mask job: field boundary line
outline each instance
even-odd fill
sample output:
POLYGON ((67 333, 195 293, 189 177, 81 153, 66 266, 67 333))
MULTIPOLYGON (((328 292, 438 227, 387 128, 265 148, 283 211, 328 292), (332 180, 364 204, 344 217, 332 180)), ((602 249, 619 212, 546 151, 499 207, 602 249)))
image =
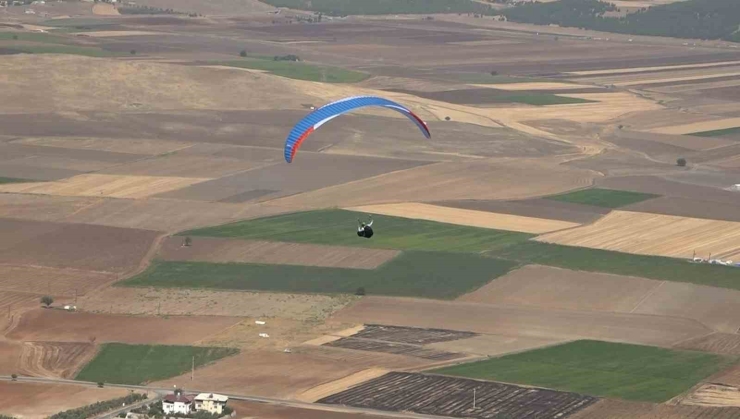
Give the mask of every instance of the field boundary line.
MULTIPOLYGON (((705 338, 716 334, 721 333, 714 330, 712 330, 712 331, 704 335, 696 336, 689 338, 683 339, 679 341, 672 344, 670 348, 675 348, 676 346, 681 344, 692 340, 705 338)), ((712 352, 705 351, 701 351, 701 352, 712 353, 712 352)), ((688 349, 683 349, 679 348, 677 349, 684 350, 690 350, 688 349)))
POLYGON ((630 313, 634 313, 639 307, 641 305, 656 292, 660 288, 668 281, 663 280, 657 285, 652 289, 646 293, 643 297, 629 312, 630 313))

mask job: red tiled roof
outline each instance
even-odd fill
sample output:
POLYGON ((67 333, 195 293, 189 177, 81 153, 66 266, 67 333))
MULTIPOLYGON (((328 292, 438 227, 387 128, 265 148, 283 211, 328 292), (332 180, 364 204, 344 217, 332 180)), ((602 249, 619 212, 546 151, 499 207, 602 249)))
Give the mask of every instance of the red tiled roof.
POLYGON ((190 395, 182 395, 168 394, 164 399, 165 402, 176 403, 174 402, 179 402, 183 403, 188 404, 193 402, 194 396, 190 395))

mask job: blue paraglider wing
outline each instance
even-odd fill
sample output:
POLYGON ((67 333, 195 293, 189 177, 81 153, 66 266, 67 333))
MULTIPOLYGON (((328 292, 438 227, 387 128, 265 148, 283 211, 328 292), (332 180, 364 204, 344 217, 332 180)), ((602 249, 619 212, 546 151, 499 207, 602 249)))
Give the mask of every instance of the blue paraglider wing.
POLYGON ((284 154, 285 160, 290 163, 304 140, 312 133, 325 123, 345 113, 361 108, 371 106, 383 107, 395 110, 405 115, 418 126, 426 138, 431 138, 431 134, 425 122, 423 121, 409 109, 397 103, 387 99, 373 96, 359 96, 342 99, 316 109, 296 124, 288 136, 285 143, 284 154))

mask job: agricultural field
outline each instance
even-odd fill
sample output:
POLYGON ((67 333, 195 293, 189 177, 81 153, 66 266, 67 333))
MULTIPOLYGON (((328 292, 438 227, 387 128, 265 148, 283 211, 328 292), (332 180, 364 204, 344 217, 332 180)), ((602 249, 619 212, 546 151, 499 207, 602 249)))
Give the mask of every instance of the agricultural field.
POLYGON ((95 348, 92 343, 60 342, 24 342, 19 361, 21 374, 39 377, 66 378, 71 379, 95 355, 95 348))
POLYGON ((732 128, 722 129, 709 131, 695 132, 688 135, 694 136, 703 137, 718 137, 735 135, 740 133, 740 127, 736 127, 732 128))
POLYGON ((275 75, 294 79, 327 83, 355 83, 360 82, 368 78, 369 74, 333 67, 319 66, 301 62, 283 61, 278 61, 267 58, 248 58, 237 61, 229 61, 213 63, 211 65, 216 65, 240 68, 268 72, 275 75))
POLYGON ((320 400, 316 403, 345 405, 389 411, 398 411, 454 417, 488 418, 492 415, 507 415, 532 414, 544 417, 566 417, 596 402, 594 397, 543 389, 526 389, 513 385, 456 378, 411 373, 393 372, 320 400), (479 402, 473 407, 473 395, 474 389, 479 402))
POLYGON ((593 188, 560 195, 551 196, 546 198, 556 201, 610 208, 617 208, 659 197, 656 195, 639 193, 626 191, 593 188))
POLYGON ((308 266, 274 265, 234 263, 222 264, 199 262, 155 262, 143 273, 125 281, 121 285, 131 287, 144 287, 274 291, 294 293, 354 293, 360 288, 364 288, 365 292, 372 295, 392 295, 450 299, 475 289, 512 269, 516 263, 473 254, 408 251, 375 270, 312 267, 308 266), (463 278, 458 275, 463 270, 467 273, 463 278))
POLYGON ((34 419, 43 419, 59 412, 88 405, 96 402, 125 396, 130 393, 128 389, 106 388, 101 389, 83 386, 73 386, 61 384, 52 384, 9 382, 2 381, 0 385, 0 391, 4 395, 0 400, 0 414, 9 415, 14 417, 34 419))
POLYGON ((736 359, 694 352, 671 350, 652 347, 591 341, 578 341, 558 346, 526 352, 478 362, 439 369, 432 372, 446 375, 493 380, 537 386, 621 399, 639 401, 664 402, 688 390, 701 380, 734 363, 736 359))
POLYGON ((194 358, 195 366, 200 367, 225 357, 234 355, 238 353, 238 349, 226 348, 179 346, 139 345, 132 345, 117 343, 105 343, 94 358, 76 375, 75 379, 85 381, 139 385, 176 376, 190 369, 194 358))
POLYGON ((341 246, 357 246, 404 250, 443 251, 448 252, 478 252, 497 249, 531 238, 528 234, 438 223, 429 221, 378 215, 374 216, 376 229, 382 226, 383 234, 374 236, 372 240, 358 241, 354 234, 347 234, 356 227, 356 219, 361 218, 365 220, 367 215, 361 212, 338 210, 322 210, 276 216, 179 233, 186 236, 225 237, 255 240, 263 240, 336 245, 341 246))

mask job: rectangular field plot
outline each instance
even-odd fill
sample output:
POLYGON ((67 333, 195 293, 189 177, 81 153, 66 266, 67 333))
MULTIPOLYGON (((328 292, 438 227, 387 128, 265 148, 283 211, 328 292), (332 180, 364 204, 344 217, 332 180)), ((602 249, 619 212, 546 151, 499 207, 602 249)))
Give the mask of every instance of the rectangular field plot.
POLYGON ((196 178, 172 177, 111 175, 93 174, 85 174, 58 181, 50 182, 6 184, 0 186, 0 192, 65 196, 87 196, 125 198, 141 198, 178 189, 209 180, 211 178, 196 178))
POLYGON ((560 195, 556 195, 548 197, 546 199, 577 204, 589 205, 607 208, 618 208, 624 206, 633 204, 658 197, 658 195, 639 193, 635 192, 612 190, 607 189, 593 188, 560 195))
POLYGON ((421 345, 465 339, 474 337, 479 335, 477 333, 461 331, 441 329, 419 328, 367 324, 362 330, 351 336, 355 338, 372 339, 390 342, 414 344, 421 345))
POLYGON ((304 243, 326 244, 340 246, 357 246, 392 249, 458 252, 477 252, 496 249, 527 240, 531 235, 513 232, 440 223, 436 222, 378 215, 374 217, 375 221, 373 227, 378 233, 370 240, 359 240, 354 233, 358 218, 366 219, 367 215, 363 213, 340 210, 324 210, 290 214, 245 221, 181 233, 181 235, 196 236, 226 237, 255 240, 265 240, 304 243))
POLYGON ((740 223, 733 222, 624 211, 614 211, 593 224, 565 231, 546 234, 538 237, 538 241, 574 246, 602 249, 634 254, 653 255, 682 258, 690 258, 695 254, 704 257, 710 254, 715 258, 732 260, 740 257, 740 223))
POLYGON ((363 339, 351 338, 342 338, 323 345, 324 346, 373 352, 379 352, 410 356, 437 361, 442 361, 463 358, 467 355, 457 353, 428 349, 415 345, 404 344, 363 339))
POLYGON ((279 265, 249 264, 220 264, 200 262, 156 262, 145 272, 122 283, 125 287, 202 288, 293 292, 300 293, 353 293, 362 286, 368 294, 450 299, 478 288, 489 281, 508 272, 515 267, 515 263, 477 255, 430 252, 406 252, 375 270, 279 265))
POLYGON ((392 372, 350 389, 319 400, 318 403, 344 405, 388 411, 410 412, 451 417, 476 418, 514 417, 519 418, 565 418, 599 400, 593 397, 544 389, 528 388, 505 384, 479 381, 468 379, 399 372, 392 372), (475 390, 477 404, 473 407, 473 394, 475 390))
POLYGON ((664 402, 686 391, 703 379, 730 365, 736 359, 703 353, 671 350, 653 347, 584 340, 478 362, 439 369, 433 372, 447 375, 494 380, 566 390, 601 396, 640 401, 664 402))

